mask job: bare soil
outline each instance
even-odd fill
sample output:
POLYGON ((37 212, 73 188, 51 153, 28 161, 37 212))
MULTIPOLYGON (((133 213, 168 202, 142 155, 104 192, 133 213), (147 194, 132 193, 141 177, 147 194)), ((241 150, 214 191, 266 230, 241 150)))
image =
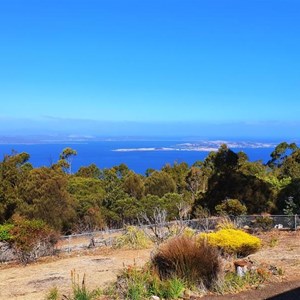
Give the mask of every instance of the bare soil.
MULTIPOLYGON (((114 250, 107 248, 98 248, 93 250, 88 250, 52 257, 44 258, 35 263, 26 266, 22 266, 17 264, 4 264, 0 265, 0 299, 44 299, 47 292, 51 287, 56 286, 67 295, 70 291, 71 283, 71 271, 74 269, 80 281, 85 273, 86 281, 88 289, 93 289, 104 286, 115 280, 118 274, 124 265, 131 265, 133 264, 142 265, 149 260, 151 249, 141 250, 114 250)), ((268 265, 272 265, 283 270, 283 275, 272 278, 272 282, 267 283, 255 290, 247 291, 234 295, 226 295, 222 296, 208 295, 201 299, 218 299, 222 300, 233 299, 267 299, 278 295, 276 299, 300 299, 300 232, 287 232, 271 231, 273 232, 263 233, 258 236, 264 241, 263 248, 258 252, 250 256, 251 260, 268 265), (287 291, 291 292, 282 294, 287 291)))
POLYGON ((86 284, 89 289, 95 289, 99 287, 103 287, 110 282, 114 281, 124 265, 142 265, 149 260, 150 249, 142 250, 114 250, 102 248, 91 251, 83 251, 70 254, 72 255, 65 254, 58 257, 52 257, 41 259, 37 262, 26 266, 16 265, 1 265, 0 272, 0 299, 14 299, 33 300, 44 299, 47 292, 52 287, 56 286, 68 296, 71 286, 71 272, 75 270, 77 278, 81 281, 85 274, 86 284))

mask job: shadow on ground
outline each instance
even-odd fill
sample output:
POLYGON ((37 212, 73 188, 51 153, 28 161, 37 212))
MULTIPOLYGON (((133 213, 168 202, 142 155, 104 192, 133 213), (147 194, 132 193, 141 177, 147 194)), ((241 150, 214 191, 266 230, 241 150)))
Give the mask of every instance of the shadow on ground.
POLYGON ((266 299, 270 300, 295 300, 300 299, 300 288, 297 288, 280 294, 266 299))

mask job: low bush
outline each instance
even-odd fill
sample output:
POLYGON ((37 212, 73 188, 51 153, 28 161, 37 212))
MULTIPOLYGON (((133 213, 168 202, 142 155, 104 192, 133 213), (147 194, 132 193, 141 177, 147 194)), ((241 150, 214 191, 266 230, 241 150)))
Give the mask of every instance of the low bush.
POLYGON ((220 214, 221 215, 225 214, 234 216, 243 215, 247 213, 247 207, 243 204, 237 199, 226 199, 220 204, 215 207, 216 212, 220 214))
POLYGON ((235 273, 230 272, 226 274, 225 274, 224 278, 218 282, 219 283, 215 285, 215 292, 220 293, 218 294, 235 293, 255 287, 258 287, 259 285, 264 283, 267 279, 267 278, 268 277, 253 270, 246 273, 245 276, 239 276, 235 273))
POLYGON ((28 220, 20 216, 16 216, 13 221, 13 225, 9 231, 10 236, 9 242, 12 248, 15 252, 18 258, 21 263, 26 264, 37 259, 39 256, 49 255, 53 254, 54 249, 54 245, 56 244, 58 236, 56 232, 47 225, 44 221, 38 220, 28 220))
POLYGON ((143 231, 134 226, 127 226, 125 232, 120 236, 116 238, 114 246, 116 248, 140 249, 147 248, 151 245, 151 241, 150 240, 145 234, 143 231))
POLYGON ((15 226, 12 224, 2 224, 4 225, 0 225, 0 242, 5 242, 11 240, 12 236, 10 232, 10 230, 15 226))
POLYGON ((107 289, 104 294, 108 295, 111 299, 124 299, 137 300, 148 299, 152 296, 157 296, 164 299, 177 299, 182 296, 185 289, 185 283, 181 280, 177 278, 170 278, 166 280, 161 280, 154 271, 152 267, 147 265, 143 268, 139 268, 135 266, 131 266, 124 268, 122 272, 118 277, 117 283, 113 286, 107 289))
POLYGON ((236 255, 240 257, 243 257, 255 252, 258 251, 261 246, 261 241, 260 239, 245 232, 241 230, 233 229, 222 229, 218 231, 213 233, 202 233, 198 236, 198 240, 202 243, 204 239, 211 245, 221 250, 223 253, 236 255))
POLYGON ((268 216, 259 216, 255 218, 254 225, 255 228, 265 231, 267 231, 271 230, 274 226, 274 222, 272 218, 268 216))
POLYGON ((218 251, 204 241, 197 243, 195 239, 187 237, 183 235, 172 239, 161 245, 153 256, 151 262, 161 280, 167 280, 171 278, 178 278, 185 281, 190 285, 203 285, 207 288, 210 288, 213 283, 218 277, 219 273, 221 270, 221 263, 218 251))

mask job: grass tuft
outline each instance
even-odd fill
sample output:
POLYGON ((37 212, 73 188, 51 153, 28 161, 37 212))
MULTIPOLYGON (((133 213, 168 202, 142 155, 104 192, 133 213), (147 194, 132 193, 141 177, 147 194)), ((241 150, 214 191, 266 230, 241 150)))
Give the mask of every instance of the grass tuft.
POLYGON ((127 226, 125 231, 121 236, 117 237, 114 246, 116 248, 138 249, 142 249, 147 248, 151 245, 151 241, 150 240, 143 231, 134 226, 127 226))
POLYGON ((195 239, 184 236, 179 236, 168 241, 159 248, 152 259, 152 263, 157 273, 162 280, 166 280, 174 277, 185 281, 190 285, 199 285, 203 284, 206 288, 210 288, 212 284, 218 277, 219 273, 221 270, 221 263, 218 251, 208 244, 203 241, 201 243, 197 243, 195 239))

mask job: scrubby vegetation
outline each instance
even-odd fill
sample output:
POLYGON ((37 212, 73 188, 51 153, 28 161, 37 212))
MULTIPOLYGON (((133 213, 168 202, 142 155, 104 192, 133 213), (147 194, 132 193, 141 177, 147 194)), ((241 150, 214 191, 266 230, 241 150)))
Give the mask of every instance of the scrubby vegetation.
POLYGON ((184 163, 174 163, 174 165, 166 165, 160 170, 148 170, 144 176, 135 173, 123 164, 107 169, 100 170, 96 165, 83 166, 74 175, 71 170, 72 160, 78 152, 70 148, 64 149, 58 158, 57 162, 48 167, 34 168, 29 162, 30 154, 13 152, 5 156, 0 164, 0 223, 11 222, 13 215, 18 214, 28 219, 40 219, 56 230, 65 233, 89 231, 109 227, 121 227, 125 224, 136 225, 141 214, 152 215, 155 208, 167 211, 167 221, 188 217, 196 217, 206 212, 212 215, 217 213, 234 215, 245 214, 258 214, 263 212, 274 213, 282 212, 288 214, 299 212, 299 208, 300 150, 295 144, 283 143, 278 145, 272 153, 270 161, 265 165, 260 161, 250 162, 246 154, 242 152, 235 153, 223 144, 218 151, 209 153, 204 161, 197 161, 191 167, 184 163))
POLYGON ((224 270, 224 258, 222 255, 226 254, 226 260, 228 263, 228 254, 234 258, 237 253, 242 256, 252 253, 259 248, 260 242, 257 238, 238 230, 232 229, 221 229, 215 234, 222 239, 215 238, 212 233, 205 238, 196 236, 191 232, 185 233, 177 237, 168 240, 157 248, 153 254, 150 262, 142 268, 134 266, 126 267, 119 276, 117 282, 106 291, 113 299, 138 299, 136 300, 148 299, 152 295, 160 297, 160 299, 177 299, 185 294, 188 300, 190 294, 197 295, 205 293, 209 291, 220 294, 233 293, 249 288, 255 287, 267 280, 269 272, 264 269, 249 269, 244 276, 238 275, 233 270, 224 270), (233 238, 234 234, 238 235, 236 242, 233 238), (226 242, 226 236, 230 238, 226 242))
POLYGON ((67 295, 66 294, 62 294, 57 287, 54 287, 50 289, 46 295, 45 300, 58 300, 62 299, 69 300, 94 300, 101 299, 100 296, 102 295, 102 291, 99 289, 94 290, 90 290, 86 287, 86 283, 85 274, 82 279, 81 281, 79 277, 75 270, 71 270, 71 293, 67 295))
POLYGON ((53 254, 54 246, 57 242, 58 234, 52 229, 43 221, 39 220, 29 220, 24 218, 20 216, 15 216, 13 219, 13 223, 11 224, 2 225, 0 229, 0 241, 8 243, 11 248, 13 252, 21 263, 26 264, 35 260, 40 256, 49 255, 53 254))
POLYGON ((152 244, 152 243, 142 230, 136 227, 132 226, 127 226, 124 233, 116 238, 114 246, 116 248, 138 249, 149 248, 152 244))
MULTIPOLYGON (((136 265, 124 266, 116 281, 103 290, 98 289, 92 290, 87 289, 84 275, 81 282, 73 270, 72 275, 72 287, 69 295, 64 295, 56 288, 50 289, 45 299, 84 299, 122 299, 145 300, 154 295, 160 299, 191 299, 209 292, 217 294, 235 293, 244 290, 257 287, 267 280, 271 273, 267 266, 257 265, 245 270, 244 276, 235 272, 236 255, 243 257, 258 250, 260 246, 260 240, 255 237, 240 230, 234 229, 234 224, 230 223, 228 219, 224 218, 220 225, 220 229, 216 233, 198 234, 193 230, 187 227, 180 235, 170 238, 155 248, 151 255, 151 260, 142 267, 136 265)), ((139 248, 140 240, 144 246, 145 237, 137 228, 129 226, 120 239, 120 247, 139 248)), ((253 264, 248 260, 242 260, 248 264, 253 264)))

